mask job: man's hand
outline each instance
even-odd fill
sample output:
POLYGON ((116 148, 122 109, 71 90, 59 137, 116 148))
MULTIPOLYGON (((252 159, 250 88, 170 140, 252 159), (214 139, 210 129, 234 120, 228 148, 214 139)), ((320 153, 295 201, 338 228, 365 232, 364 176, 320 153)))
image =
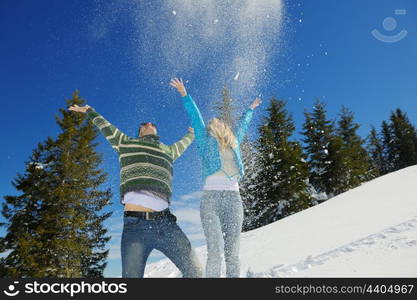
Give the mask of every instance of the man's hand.
POLYGON ((173 87, 177 89, 177 90, 181 95, 183 97, 187 95, 187 93, 182 79, 174 78, 176 79, 171 79, 170 84, 173 87))
POLYGON ((254 109, 259 106, 262 102, 260 98, 258 97, 257 97, 250 106, 251 109, 254 109))
POLYGON ((189 133, 195 134, 194 133, 194 128, 190 127, 188 129, 189 133))
POLYGON ((86 105, 86 106, 81 107, 75 104, 74 106, 69 107, 69 110, 72 111, 85 113, 90 106, 86 105))

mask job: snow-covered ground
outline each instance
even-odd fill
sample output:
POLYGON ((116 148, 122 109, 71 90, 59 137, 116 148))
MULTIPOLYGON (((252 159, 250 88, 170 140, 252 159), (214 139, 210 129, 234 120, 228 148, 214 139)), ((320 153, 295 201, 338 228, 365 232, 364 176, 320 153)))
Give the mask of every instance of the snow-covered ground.
MULTIPOLYGON (((311 208, 255 230, 241 234, 241 277, 413 277, 417 277, 417 165, 378 178, 311 208)), ((146 266, 145 273, 147 277, 178 277, 181 273, 167 258, 146 266)), ((206 258, 206 246, 194 249, 204 267, 206 258)))

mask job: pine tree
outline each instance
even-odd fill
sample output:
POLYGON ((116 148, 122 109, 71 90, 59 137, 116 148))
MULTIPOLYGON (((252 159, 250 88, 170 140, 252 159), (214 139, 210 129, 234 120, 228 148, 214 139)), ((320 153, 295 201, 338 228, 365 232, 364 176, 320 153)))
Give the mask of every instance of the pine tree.
POLYGON ((258 181, 258 175, 260 170, 259 161, 259 155, 252 143, 246 138, 245 138, 241 145, 242 160, 244 165, 245 176, 243 178, 239 183, 240 193, 242 200, 244 208, 244 217, 243 224, 242 228, 243 232, 253 229, 254 225, 253 225, 257 218, 257 213, 258 197, 257 199, 258 187, 257 185, 258 181))
MULTIPOLYGON (((110 190, 100 191, 99 186, 106 180, 106 175, 98 168, 102 158, 93 150, 96 145, 93 141, 99 134, 90 122, 84 123, 85 116, 60 109, 62 117, 57 116, 56 120, 62 131, 56 140, 49 138, 35 150, 26 166, 26 171, 24 175, 17 174, 17 178, 12 184, 22 194, 18 196, 6 196, 2 210, 2 214, 7 221, 7 235, 0 239, 0 250, 10 252, 0 263, 0 272, 2 277, 102 277, 108 250, 103 249, 111 237, 106 236, 107 231, 103 226, 103 221, 110 217, 111 212, 102 212, 109 203, 111 196, 110 190)), ((82 105, 86 102, 81 99, 76 91, 71 99, 67 100, 67 105, 82 105)))
POLYGON ((348 166, 348 157, 344 148, 343 139, 339 136, 335 135, 330 138, 329 143, 327 147, 327 152, 326 165, 324 166, 323 173, 325 180, 324 191, 329 199, 347 190, 347 186, 349 185, 348 178, 349 171, 348 166))
POLYGON ((374 126, 371 126, 371 131, 367 138, 368 143, 367 146, 367 150, 371 158, 371 162, 375 175, 378 176, 383 175, 387 173, 387 163, 384 156, 384 150, 381 139, 377 131, 374 126))
POLYGON ((391 131, 393 138, 393 143, 391 151, 396 153, 390 155, 395 158, 393 164, 393 171, 397 170, 413 165, 417 164, 417 133, 415 127, 412 125, 407 116, 399 107, 396 111, 391 113, 390 119, 391 123, 390 124, 391 131))
POLYGON ((412 125, 407 116, 401 109, 398 109, 390 114, 390 121, 383 121, 381 127, 381 142, 383 153, 382 155, 384 163, 384 168, 382 174, 385 174, 391 172, 413 165, 417 164, 417 132, 414 126, 412 125))
POLYGON ((48 239, 41 229, 43 222, 42 218, 47 210, 45 202, 53 202, 52 194, 50 190, 52 186, 57 186, 59 182, 59 177, 49 171, 54 158, 51 152, 55 142, 49 137, 44 143, 39 143, 36 149, 33 150, 30 159, 26 164, 25 175, 18 174, 16 179, 11 183, 17 190, 21 191, 21 195, 17 196, 4 196, 5 203, 2 203, 2 215, 7 222, 1 223, 2 227, 8 226, 6 236, 0 238, 0 252, 10 252, 0 260, 0 277, 43 277, 47 276, 46 270, 53 264, 52 261, 56 258, 52 255, 45 252, 44 241, 48 239))
MULTIPOLYGON (((307 155, 307 160, 309 168, 309 182, 318 193, 324 193, 331 191, 332 179, 331 175, 328 170, 331 163, 329 159, 329 146, 334 137, 334 122, 327 119, 326 115, 327 113, 325 104, 319 100, 317 100, 313 108, 313 112, 304 112, 305 120, 303 124, 303 129, 302 133, 305 138, 303 139, 304 149, 307 155)), ((333 144, 333 148, 336 152, 336 144, 333 144)))
POLYGON ((342 170, 344 171, 343 179, 344 183, 337 190, 335 194, 336 195, 358 186, 362 183, 368 181, 376 176, 372 169, 371 160, 365 148, 363 147, 364 141, 356 132, 360 128, 360 124, 354 123, 354 113, 345 107, 342 107, 336 133, 342 139, 342 145, 340 153, 343 157, 344 165, 342 170))
POLYGON ((261 168, 257 176, 257 216, 256 221, 252 223, 254 227, 262 226, 307 208, 311 205, 311 198, 308 192, 308 168, 303 154, 301 145, 297 142, 289 140, 293 133, 295 128, 292 118, 288 113, 285 108, 286 103, 273 98, 268 109, 268 116, 264 118, 263 124, 259 129, 260 135, 256 145, 260 156, 260 162, 261 168))
MULTIPOLYGON (((99 134, 96 128, 89 122, 84 122, 85 115, 71 112, 67 110, 61 109, 62 118, 58 117, 56 119, 63 132, 58 138, 57 143, 60 150, 61 166, 62 174, 66 175, 69 181, 68 186, 62 187, 64 192, 69 196, 66 200, 70 207, 69 216, 73 215, 72 227, 69 231, 71 236, 71 231, 77 230, 82 238, 80 241, 84 242, 85 249, 77 249, 81 256, 79 261, 74 269, 78 272, 82 272, 83 276, 90 277, 101 277, 106 265, 105 261, 108 254, 108 250, 104 250, 106 244, 111 238, 106 236, 107 230, 103 227, 103 222, 111 216, 112 212, 98 213, 110 204, 111 195, 110 190, 102 191, 97 189, 106 179, 106 175, 98 168, 102 160, 100 155, 93 151, 95 144, 91 143, 99 134), (72 196, 71 202, 67 200, 72 196), (79 223, 75 221, 79 219, 79 223)), ((75 104, 82 105, 86 102, 79 97, 78 91, 76 91, 71 99, 67 101, 67 107, 75 104)))
POLYGON ((219 119, 223 121, 232 128, 234 128, 235 122, 236 121, 235 112, 236 108, 230 93, 229 89, 225 86, 224 85, 222 92, 222 96, 221 100, 216 103, 215 102, 214 108, 217 113, 219 119))
POLYGON ((395 170, 395 167, 398 163, 398 157, 394 141, 394 135, 392 131, 392 126, 388 123, 389 122, 383 121, 381 127, 382 144, 383 150, 383 155, 386 167, 384 175, 385 174, 391 172, 395 170))

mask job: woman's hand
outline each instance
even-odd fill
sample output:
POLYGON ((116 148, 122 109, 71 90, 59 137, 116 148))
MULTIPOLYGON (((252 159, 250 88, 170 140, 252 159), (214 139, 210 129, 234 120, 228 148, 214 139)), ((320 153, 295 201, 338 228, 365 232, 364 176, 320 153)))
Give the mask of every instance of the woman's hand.
POLYGON ((90 106, 88 105, 81 107, 75 104, 74 106, 69 107, 69 110, 72 111, 85 113, 90 106))
POLYGON ((258 97, 257 97, 250 106, 251 109, 254 109, 259 106, 262 102, 260 98, 258 97))
POLYGON ((171 79, 170 85, 175 88, 177 89, 177 90, 181 95, 183 97, 187 95, 187 93, 182 79, 174 78, 176 79, 171 79))

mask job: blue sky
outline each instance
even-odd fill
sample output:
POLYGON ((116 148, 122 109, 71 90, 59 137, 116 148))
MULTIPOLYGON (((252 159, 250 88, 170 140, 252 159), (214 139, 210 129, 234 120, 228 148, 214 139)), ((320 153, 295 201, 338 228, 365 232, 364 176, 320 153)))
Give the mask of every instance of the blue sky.
MULTIPOLYGON (((56 136, 60 131, 53 117, 76 88, 87 102, 126 134, 135 136, 140 121, 156 122, 162 142, 173 143, 185 134, 189 123, 178 96, 168 85, 169 79, 176 75, 185 78, 189 93, 195 98, 206 120, 215 115, 211 105, 219 98, 223 83, 230 87, 239 113, 259 94, 265 101, 256 114, 249 134, 253 139, 269 99, 273 96, 287 100, 297 127, 296 138, 301 128, 304 109, 310 110, 317 97, 328 103, 329 117, 335 118, 343 104, 354 111, 362 136, 367 136, 371 124, 378 126, 397 106, 406 111, 412 122, 417 125, 417 4, 414 0, 290 1, 264 0, 245 6, 234 4, 227 8, 217 0, 127 1, 57 1, 1 0, 0 6, 0 85, 2 104, 0 123, 3 131, 0 195, 16 194, 11 184, 17 172, 24 172, 24 164, 37 144, 48 136, 56 136), (370 32, 375 29, 386 35, 395 35, 406 29, 406 37, 395 43, 386 43, 375 38, 370 32), (395 14, 396 9, 406 9, 405 14, 395 14)), ((199 192, 202 186, 199 158, 193 144, 176 163, 174 183, 173 209, 194 246, 204 244, 204 239, 199 221, 199 192)), ((97 151, 103 153, 103 169, 109 173, 108 182, 103 188, 110 187, 114 193, 113 216, 107 223, 111 235, 109 264, 105 276, 120 277, 121 267, 119 248, 122 225, 122 207, 118 200, 119 168, 116 154, 101 136, 97 151)), ((150 262, 160 258, 159 253, 153 253, 150 262)))

